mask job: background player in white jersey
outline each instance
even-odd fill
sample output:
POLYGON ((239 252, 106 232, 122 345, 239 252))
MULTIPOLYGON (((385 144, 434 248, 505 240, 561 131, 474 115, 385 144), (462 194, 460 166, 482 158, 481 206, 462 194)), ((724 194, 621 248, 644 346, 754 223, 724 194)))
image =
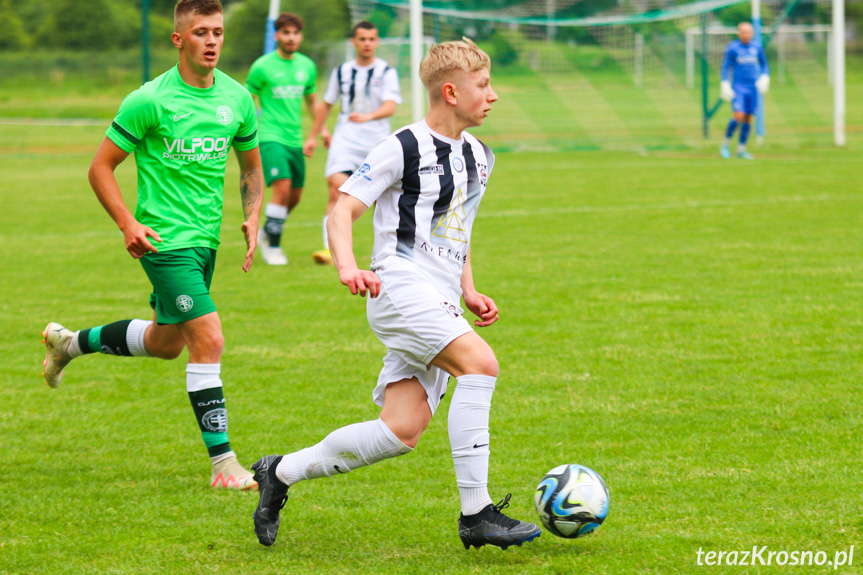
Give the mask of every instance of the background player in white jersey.
POLYGON ((429 112, 424 120, 401 129, 377 145, 345 185, 328 223, 333 254, 341 282, 354 294, 369 295, 367 313, 370 326, 388 350, 372 397, 382 408, 379 419, 351 425, 332 432, 318 444, 283 457, 268 455, 253 465, 261 494, 254 518, 255 533, 262 544, 273 545, 278 531, 279 512, 287 497, 288 487, 303 480, 343 473, 413 451, 445 393, 450 375, 457 379, 448 415, 448 430, 461 504, 458 533, 465 547, 489 544, 504 548, 530 541, 541 534, 536 525, 511 519, 502 513, 510 498, 509 494, 496 506, 488 494, 490 404, 499 368, 493 351, 464 318, 459 299, 479 318, 473 324, 484 327, 497 322, 499 312, 493 300, 475 290, 471 268, 470 233, 495 158, 488 148, 464 130, 482 124, 497 97, 490 84, 490 58, 474 44, 467 40, 434 45, 420 66, 420 76, 429 93, 429 112), (359 270, 353 252, 352 223, 375 202, 374 224, 375 236, 371 270, 359 270))
POLYGON ((314 260, 321 264, 332 264, 327 232, 327 220, 339 196, 339 188, 360 165, 376 143, 391 133, 389 118, 395 113, 397 105, 402 102, 397 71, 375 55, 380 42, 377 28, 372 22, 362 21, 353 26, 351 41, 355 50, 355 59, 344 63, 333 70, 330 76, 328 88, 322 102, 318 105, 311 134, 312 139, 321 131, 333 106, 339 101, 341 108, 331 142, 324 132, 324 145, 329 149, 325 171, 329 193, 328 202, 323 220, 323 249, 313 253, 314 260))
MULTIPOLYGON (((233 146, 240 166, 240 189, 245 220, 242 226, 247 248, 243 270, 248 272, 253 261, 263 190, 255 108, 247 89, 216 69, 223 43, 223 15, 220 0, 180 0, 175 7, 173 42, 179 53, 179 65, 127 95, 94 158, 88 175, 95 194, 124 235, 126 249, 133 258, 139 260, 154 288, 149 300, 154 312, 153 321, 123 320, 74 332, 52 321, 43 332, 47 349, 43 376, 50 387, 59 387, 65 366, 75 357, 97 353, 112 355, 176 359, 186 347, 189 353, 186 375, 187 392, 212 464, 211 484, 212 488, 255 489, 252 473, 240 466, 228 440, 228 418, 219 370, 224 341, 220 320, 209 291, 214 271, 222 214, 225 166, 233 146), (138 174, 137 205, 134 217, 126 207, 114 171, 133 151, 138 174)), ((130 396, 129 400, 144 403, 146 398, 130 396)))

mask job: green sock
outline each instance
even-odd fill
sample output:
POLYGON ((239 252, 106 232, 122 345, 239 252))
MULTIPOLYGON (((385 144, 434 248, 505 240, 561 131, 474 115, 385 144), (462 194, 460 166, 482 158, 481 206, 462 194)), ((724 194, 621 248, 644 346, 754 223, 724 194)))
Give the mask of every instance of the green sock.
MULTIPOLYGON (((149 356, 144 346, 144 337, 147 327, 153 322, 145 320, 134 319, 132 320, 122 320, 109 324, 81 330, 78 333, 73 357, 99 352, 103 354, 121 356, 149 356)), ((70 352, 74 346, 70 345, 70 352)))
POLYGON ((123 320, 109 324, 78 331, 78 344, 83 355, 98 352, 109 355, 128 356, 132 356, 126 343, 126 332, 128 327, 132 320, 123 320))
POLYGON ((231 451, 228 436, 228 419, 222 385, 219 375, 220 371, 220 364, 187 364, 187 390, 193 410, 210 457, 214 457, 231 451))

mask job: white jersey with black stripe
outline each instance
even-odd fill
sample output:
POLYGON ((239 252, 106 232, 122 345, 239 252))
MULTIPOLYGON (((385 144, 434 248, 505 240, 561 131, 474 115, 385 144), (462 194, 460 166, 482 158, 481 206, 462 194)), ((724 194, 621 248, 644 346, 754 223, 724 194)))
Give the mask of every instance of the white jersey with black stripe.
POLYGON ((397 104, 402 103, 397 71, 381 59, 375 59, 371 65, 359 66, 355 60, 348 61, 333 70, 330 76, 328 87, 323 100, 332 106, 340 102, 340 110, 333 136, 336 144, 367 153, 374 144, 390 134, 391 129, 388 117, 361 123, 350 122, 348 118, 351 113, 370 113, 378 109, 386 101, 393 101, 397 104))
POLYGON ((375 146, 362 165, 340 189, 369 206, 377 202, 373 220, 375 238, 371 266, 372 270, 393 266, 416 265, 444 294, 461 297, 460 280, 470 244, 471 230, 494 163, 494 155, 488 147, 467 132, 463 132, 460 140, 453 140, 431 130, 424 120, 402 128, 375 146))

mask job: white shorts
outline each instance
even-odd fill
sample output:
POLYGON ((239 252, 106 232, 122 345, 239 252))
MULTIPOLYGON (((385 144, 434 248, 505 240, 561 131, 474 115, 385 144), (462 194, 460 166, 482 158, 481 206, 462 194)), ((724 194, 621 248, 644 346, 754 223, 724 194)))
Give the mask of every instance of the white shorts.
POLYGON ((429 364, 448 344, 458 337, 472 330, 458 301, 451 301, 430 283, 417 276, 415 270, 387 268, 376 271, 381 281, 381 292, 377 298, 369 298, 367 304, 367 318, 372 329, 378 338, 387 348, 384 365, 373 393, 374 403, 383 406, 386 387, 389 383, 416 377, 427 393, 429 406, 433 415, 446 391, 450 374, 429 364))
POLYGON ((334 138, 328 151, 327 160, 325 168, 325 177, 328 178, 332 175, 341 172, 346 172, 351 173, 361 166, 370 150, 359 150, 348 146, 334 138))

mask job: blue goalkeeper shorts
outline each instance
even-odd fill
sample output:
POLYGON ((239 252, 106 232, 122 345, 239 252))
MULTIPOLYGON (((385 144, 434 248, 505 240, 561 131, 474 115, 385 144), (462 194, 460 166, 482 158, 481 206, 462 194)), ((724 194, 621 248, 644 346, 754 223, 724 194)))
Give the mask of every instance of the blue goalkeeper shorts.
POLYGON ((732 84, 732 88, 735 94, 732 103, 732 110, 735 112, 742 112, 750 115, 755 114, 757 110, 758 94, 757 90, 754 84, 732 84))

